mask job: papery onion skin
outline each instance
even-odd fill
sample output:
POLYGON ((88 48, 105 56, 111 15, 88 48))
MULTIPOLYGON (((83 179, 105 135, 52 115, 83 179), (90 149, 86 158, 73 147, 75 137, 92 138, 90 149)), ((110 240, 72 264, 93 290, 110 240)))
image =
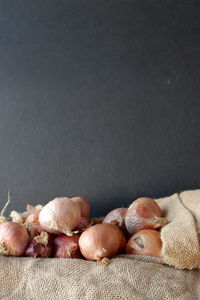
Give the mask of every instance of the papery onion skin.
POLYGON ((150 256, 161 257, 162 242, 160 236, 160 232, 153 230, 149 229, 145 229, 138 232, 130 238, 126 246, 126 253, 128 254, 143 255, 150 256))
POLYGON ((90 213, 90 205, 87 199, 82 197, 72 197, 71 200, 76 202, 79 203, 80 203, 81 207, 81 216, 87 218, 88 220, 90 213))
POLYGON ((40 210, 39 210, 34 207, 30 205, 27 205, 27 208, 26 208, 29 213, 29 216, 27 217, 25 222, 28 223, 38 223, 39 221, 39 216, 40 210))
POLYGON ((167 224, 167 219, 162 217, 162 213, 161 209, 157 203, 154 199, 145 197, 141 197, 136 200, 131 204, 127 210, 125 217, 125 225, 127 229, 127 231, 131 234, 133 234, 143 229, 155 229, 163 226, 167 224))
POLYGON ((39 223, 25 223, 23 224, 26 229, 29 236, 30 241, 34 239, 33 238, 44 231, 44 230, 39 223))
POLYGON ((41 226, 39 222, 39 214, 43 206, 39 205, 35 207, 31 206, 32 205, 27 205, 27 212, 29 212, 29 214, 25 221, 24 225, 26 228, 30 238, 31 241, 32 239, 43 231, 45 230, 41 227, 41 226))
POLYGON ((59 197, 54 199, 45 205, 42 209, 39 215, 39 221, 41 225, 44 230, 50 233, 56 234, 60 234, 63 233, 70 236, 73 235, 72 230, 74 230, 78 225, 80 221, 81 215, 81 207, 80 203, 78 203, 66 197, 59 197))
POLYGON ((81 258, 82 256, 80 251, 78 242, 79 238, 80 237, 76 234, 72 236, 61 235, 55 238, 53 244, 53 257, 60 258, 81 258))
POLYGON ((26 248, 29 241, 29 237, 27 232, 23 225, 13 222, 7 222, 0 225, 0 254, 4 255, 13 256, 21 256, 24 252, 26 248))
POLYGON ((79 240, 79 244, 80 250, 82 254, 86 259, 91 260, 95 260, 99 261, 104 258, 110 258, 117 254, 124 246, 124 239, 122 232, 118 229, 116 225, 112 224, 97 224, 95 225, 90 227, 85 230, 81 235, 79 240))
POLYGON ((10 217, 12 220, 12 222, 23 224, 24 223, 24 219, 21 213, 19 213, 13 210, 12 212, 11 210, 10 217))

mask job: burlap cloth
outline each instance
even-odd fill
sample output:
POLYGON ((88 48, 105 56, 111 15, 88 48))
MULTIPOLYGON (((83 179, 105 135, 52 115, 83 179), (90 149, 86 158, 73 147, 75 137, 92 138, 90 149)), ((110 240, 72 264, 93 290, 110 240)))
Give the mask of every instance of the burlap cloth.
POLYGON ((163 300, 172 299, 187 300, 200 299, 200 272, 199 245, 198 234, 200 222, 200 190, 189 191, 163 198, 157 200, 171 223, 162 228, 161 235, 163 242, 163 259, 151 257, 127 255, 121 255, 112 259, 110 264, 104 268, 99 263, 77 259, 35 259, 22 257, 18 258, 0 256, 0 299, 11 300, 22 299, 27 300, 38 299, 63 299, 76 300, 80 299, 93 300, 102 299, 137 300, 142 299, 163 300))

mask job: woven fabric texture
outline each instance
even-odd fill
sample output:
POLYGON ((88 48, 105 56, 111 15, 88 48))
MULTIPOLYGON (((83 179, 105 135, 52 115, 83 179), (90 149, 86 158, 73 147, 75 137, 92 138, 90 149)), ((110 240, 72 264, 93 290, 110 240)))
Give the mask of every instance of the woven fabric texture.
POLYGON ((187 300, 200 299, 200 274, 199 243, 198 234, 200 226, 200 190, 187 191, 157 200, 170 222, 161 231, 161 235, 163 243, 162 258, 149 257, 145 256, 123 255, 113 258, 107 267, 95 262, 78 259, 59 259, 53 258, 43 259, 39 259, 20 257, 10 257, 0 256, 0 299, 9 300, 21 299, 26 300, 46 299, 53 300, 76 300, 80 299, 91 300, 108 300, 112 299, 121 300, 139 300, 143 299, 162 300, 187 300))

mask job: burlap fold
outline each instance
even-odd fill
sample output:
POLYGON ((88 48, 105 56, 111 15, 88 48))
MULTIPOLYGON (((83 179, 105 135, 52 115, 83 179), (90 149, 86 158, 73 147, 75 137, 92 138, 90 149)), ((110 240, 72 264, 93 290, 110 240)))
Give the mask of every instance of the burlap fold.
POLYGON ((163 260, 164 262, 177 268, 186 269, 200 268, 200 252, 199 241, 200 221, 200 190, 194 190, 192 191, 185 191, 181 193, 177 193, 172 195, 173 196, 158 199, 157 202, 159 204, 170 223, 161 229, 161 238, 163 243, 162 252, 163 260))
POLYGON ((162 300, 187 300, 200 299, 200 273, 199 246, 198 233, 200 226, 200 190, 187 191, 157 200, 170 222, 161 231, 161 235, 163 243, 163 257, 159 258, 129 255, 121 255, 112 259, 110 264, 105 267, 96 262, 89 261, 78 259, 58 259, 54 258, 44 259, 39 259, 20 257, 10 257, 0 256, 0 299, 9 300, 14 300, 18 299, 29 300, 45 299, 54 300, 76 300, 80 299, 89 300, 109 300, 113 299, 126 300, 139 300, 143 299, 162 300), (187 269, 197 268, 193 270, 187 269))

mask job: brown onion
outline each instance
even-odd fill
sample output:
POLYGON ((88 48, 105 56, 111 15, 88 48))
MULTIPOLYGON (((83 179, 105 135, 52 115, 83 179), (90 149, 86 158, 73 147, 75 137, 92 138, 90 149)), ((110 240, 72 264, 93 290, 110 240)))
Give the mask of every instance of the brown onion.
POLYGON ((88 200, 82 197, 75 197, 71 198, 71 200, 76 202, 79 203, 80 203, 81 207, 81 216, 87 218, 89 218, 90 212, 90 206, 88 200))
POLYGON ((163 226, 167 224, 167 219, 162 217, 161 218, 162 214, 160 207, 159 206, 154 199, 142 197, 143 198, 139 198, 132 203, 129 207, 126 214, 125 219, 125 225, 127 229, 127 231, 131 234, 135 233, 143 229, 155 229, 163 226))
POLYGON ((0 254, 4 255, 13 256, 21 256, 24 252, 27 245, 29 241, 29 237, 27 232, 23 225, 13 222, 7 222, 0 225, 0 254))
POLYGON ((150 256, 155 256, 160 257, 161 255, 162 242, 160 236, 160 232, 153 230, 149 229, 145 229, 138 232, 130 238, 126 246, 126 253, 129 254, 143 255, 150 256))
POLYGON ((69 236, 73 235, 72 230, 74 230, 78 225, 80 221, 81 215, 81 207, 80 203, 78 203, 66 197, 58 197, 60 198, 56 198, 43 207, 39 215, 39 221, 41 225, 44 230, 50 233, 56 234, 60 234, 63 233, 69 236))
POLYGON ((55 238, 53 244, 53 256, 57 258, 79 258, 83 255, 81 255, 78 243, 79 237, 76 233, 75 235, 71 236, 61 235, 55 238))
POLYGON ((86 259, 93 260, 101 261, 103 263, 108 261, 103 258, 110 258, 117 254, 125 245, 125 238, 120 230, 116 225, 112 224, 97 224, 86 229, 81 235, 79 241, 80 250, 82 254, 86 259))

